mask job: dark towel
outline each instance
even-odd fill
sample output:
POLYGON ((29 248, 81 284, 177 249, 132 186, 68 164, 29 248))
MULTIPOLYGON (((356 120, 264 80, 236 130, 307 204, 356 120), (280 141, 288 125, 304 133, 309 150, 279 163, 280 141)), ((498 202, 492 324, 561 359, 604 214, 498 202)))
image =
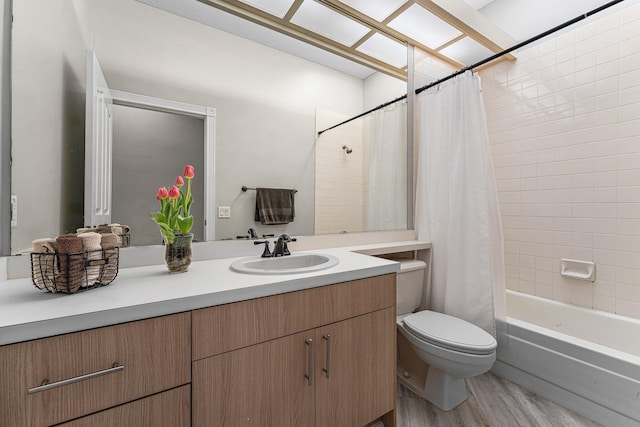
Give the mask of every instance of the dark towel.
POLYGON ((284 189, 262 188, 256 188, 256 195, 255 221, 258 221, 265 225, 282 224, 293 222, 295 216, 294 203, 294 195, 297 190, 284 189))

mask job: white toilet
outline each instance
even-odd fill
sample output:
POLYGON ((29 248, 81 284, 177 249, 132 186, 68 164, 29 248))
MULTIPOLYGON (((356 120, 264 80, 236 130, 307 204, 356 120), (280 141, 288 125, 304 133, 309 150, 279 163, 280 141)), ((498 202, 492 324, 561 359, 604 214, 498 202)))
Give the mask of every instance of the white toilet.
POLYGON ((467 398, 465 379, 487 372, 492 366, 496 358, 497 343, 494 337, 479 327, 461 319, 444 314, 427 310, 413 313, 420 306, 422 299, 425 263, 418 260, 401 261, 401 270, 397 277, 397 323, 400 333, 398 337, 398 375, 399 381, 416 393, 441 409, 446 411, 454 408, 467 398))

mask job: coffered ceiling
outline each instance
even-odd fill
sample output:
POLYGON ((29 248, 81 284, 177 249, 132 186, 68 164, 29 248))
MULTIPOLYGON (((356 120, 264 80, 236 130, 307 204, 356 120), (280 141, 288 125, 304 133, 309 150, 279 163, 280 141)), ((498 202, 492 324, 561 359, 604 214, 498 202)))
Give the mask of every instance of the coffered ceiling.
MULTIPOLYGON (((199 0, 204 4, 250 21, 387 74, 404 79, 407 71, 407 45, 417 46, 457 68, 473 63, 514 44, 515 40, 487 19, 468 3, 461 0, 199 0)), ((491 1, 485 0, 472 0, 480 7, 491 1)))

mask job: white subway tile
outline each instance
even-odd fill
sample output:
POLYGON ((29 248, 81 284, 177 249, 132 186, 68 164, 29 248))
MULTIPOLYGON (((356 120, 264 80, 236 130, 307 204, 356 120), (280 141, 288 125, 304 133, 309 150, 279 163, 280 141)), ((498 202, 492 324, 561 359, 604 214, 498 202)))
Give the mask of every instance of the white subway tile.
POLYGON ((596 80, 596 96, 607 94, 614 93, 618 91, 620 87, 620 79, 618 75, 613 76, 615 77, 611 77, 599 79, 596 80))
POLYGON ((593 255, 593 259, 596 264, 600 263, 610 265, 616 265, 616 260, 617 252, 614 250, 602 249, 594 247, 593 255))
POLYGON ((593 308, 593 295, 590 290, 580 291, 581 292, 575 291, 570 293, 571 297, 570 303, 581 307, 588 308, 593 308))
POLYGON ((634 302, 640 302, 640 287, 636 284, 618 283, 616 286, 616 298, 620 300, 634 302))
POLYGON ((593 233, 572 233, 572 245, 574 246, 586 248, 593 248, 593 233))
POLYGON ((594 218, 615 219, 617 218, 617 203, 594 203, 594 218))
POLYGON ((622 40, 619 44, 619 53, 620 57, 628 56, 640 52, 640 44, 636 38, 629 38, 631 39, 622 40))
POLYGON ((588 188, 594 186, 594 175, 596 174, 590 173, 583 174, 576 174, 572 175, 573 179, 573 185, 572 183, 573 188, 588 188))
POLYGON ((535 243, 531 242, 523 241, 521 244, 520 248, 520 252, 521 254, 530 255, 535 255, 536 245, 535 243))
MULTIPOLYGON (((552 272, 552 266, 553 260, 550 258, 540 256, 536 258, 536 267, 537 271, 545 271, 552 272)), ((552 250, 552 245, 539 245, 549 252, 545 252, 545 255, 550 255, 552 250)))
POLYGON ((594 231, 593 220, 592 218, 572 218, 570 222, 571 222, 571 230, 575 232, 587 233, 591 233, 594 231))
MULTIPOLYGON (((617 171, 618 167, 618 156, 607 156, 605 157, 596 157, 594 160, 594 172, 610 172, 617 171)), ((607 145, 611 145, 615 146, 617 144, 604 143, 607 145)))
POLYGON ((573 217, 578 218, 594 218, 594 203, 573 203, 573 217))
POLYGON ((617 214, 619 219, 633 219, 640 218, 640 203, 617 203, 617 214))
POLYGON ((594 228, 594 232, 605 234, 617 234, 617 220, 612 218, 594 218, 593 220, 594 228))
POLYGON ((593 184, 595 188, 602 187, 612 187, 617 186, 617 172, 612 171, 610 172, 597 172, 593 174, 593 184))
POLYGON ((572 195, 572 201, 578 203, 589 203, 594 201, 594 190, 591 188, 584 188, 582 189, 573 190, 572 195))
POLYGON ((640 303, 633 302, 617 299, 616 300, 616 314, 623 316, 631 317, 633 318, 640 319, 640 303))
POLYGON ((620 121, 631 121, 640 119, 640 101, 639 103, 623 105, 624 106, 619 107, 619 117, 620 121))
MULTIPOLYGON (((638 69, 622 69, 619 78, 619 89, 622 90, 628 89, 640 85, 640 68, 638 69)), ((640 42, 637 43, 640 45, 640 42)))
POLYGON ((604 234, 594 233, 593 242, 594 249, 601 250, 608 250, 613 251, 618 250, 618 236, 614 234, 604 234))
POLYGON ((560 302, 567 303, 571 303, 571 294, 569 290, 567 289, 560 288, 554 285, 553 290, 553 299, 560 302))
POLYGON ((617 224, 617 234, 626 235, 640 236, 640 219, 618 219, 617 224))
MULTIPOLYGON (((639 168, 640 164, 640 151, 638 152, 634 152, 630 154, 624 155, 619 157, 619 170, 635 170, 639 168)), ((634 140, 630 140, 632 144, 634 140)))
POLYGON ((593 196, 593 201, 597 203, 615 203, 617 200, 617 187, 600 187, 594 189, 593 196))
POLYGON ((632 120, 619 123, 619 134, 620 138, 632 137, 636 136, 640 136, 640 119, 632 120))
POLYGON ((535 295, 535 282, 526 280, 520 280, 519 283, 519 291, 526 294, 535 295))
POLYGON ((615 273, 617 267, 603 264, 598 264, 596 267, 596 286, 593 290, 602 295, 615 296, 615 273))
POLYGON ((594 309, 611 313, 615 313, 615 298, 607 296, 597 295, 597 294, 593 296, 593 307, 594 309))

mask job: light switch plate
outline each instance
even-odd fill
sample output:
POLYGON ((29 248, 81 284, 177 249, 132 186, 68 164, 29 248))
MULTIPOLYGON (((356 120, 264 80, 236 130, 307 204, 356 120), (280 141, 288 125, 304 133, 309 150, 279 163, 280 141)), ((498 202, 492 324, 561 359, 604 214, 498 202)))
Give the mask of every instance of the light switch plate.
POLYGON ((230 218, 230 207, 228 206, 218 206, 218 218, 230 218))

